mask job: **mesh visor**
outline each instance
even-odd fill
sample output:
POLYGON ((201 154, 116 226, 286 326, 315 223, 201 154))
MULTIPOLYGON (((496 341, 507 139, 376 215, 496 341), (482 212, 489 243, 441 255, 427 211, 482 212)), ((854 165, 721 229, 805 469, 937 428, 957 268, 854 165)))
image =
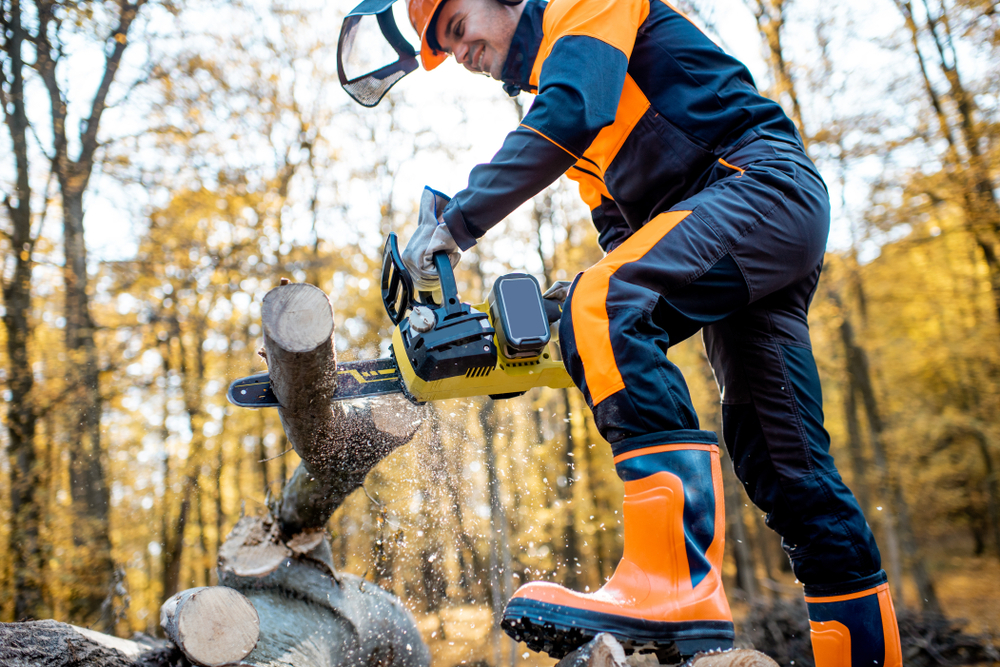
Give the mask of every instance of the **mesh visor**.
POLYGON ((393 17, 392 5, 396 0, 365 0, 347 15, 343 23, 338 45, 338 74, 342 87, 355 101, 366 107, 375 107, 392 86, 406 75, 417 68, 416 52, 401 34, 393 17))

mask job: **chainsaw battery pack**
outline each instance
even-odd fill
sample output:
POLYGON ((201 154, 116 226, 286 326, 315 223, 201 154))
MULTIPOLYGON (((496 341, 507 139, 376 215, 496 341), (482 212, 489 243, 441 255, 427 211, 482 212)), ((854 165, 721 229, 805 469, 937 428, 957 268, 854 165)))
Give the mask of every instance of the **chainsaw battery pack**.
POLYGON ((507 359, 518 359, 538 356, 550 341, 550 329, 544 306, 540 288, 534 276, 522 273, 510 273, 497 278, 488 297, 490 318, 496 328, 497 343, 507 359))

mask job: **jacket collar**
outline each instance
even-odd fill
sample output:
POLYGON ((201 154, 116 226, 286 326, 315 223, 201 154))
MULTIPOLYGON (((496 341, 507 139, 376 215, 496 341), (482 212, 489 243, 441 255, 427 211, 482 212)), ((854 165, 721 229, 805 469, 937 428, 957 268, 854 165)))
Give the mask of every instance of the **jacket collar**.
POLYGON ((535 92, 535 88, 531 86, 529 80, 543 36, 543 16, 547 3, 542 0, 525 0, 525 6, 515 31, 501 75, 501 79, 504 83, 504 90, 513 97, 521 91, 535 92))

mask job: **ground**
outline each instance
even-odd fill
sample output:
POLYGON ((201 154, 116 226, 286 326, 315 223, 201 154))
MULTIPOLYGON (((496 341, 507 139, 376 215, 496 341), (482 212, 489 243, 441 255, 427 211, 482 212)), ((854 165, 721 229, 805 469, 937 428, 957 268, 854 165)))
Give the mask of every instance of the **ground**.
MULTIPOLYGON (((966 620, 966 632, 1000 634, 1000 560, 996 556, 986 557, 953 556, 936 560, 934 576, 943 608, 949 617, 966 620)), ((491 624, 489 607, 472 605, 454 605, 433 614, 417 614, 419 627, 431 650, 433 667, 485 667, 495 665, 495 652, 490 632, 491 624)), ((552 667, 557 661, 528 650, 524 643, 515 645, 515 667, 552 667)), ((912 605, 917 596, 911 585, 904 590, 906 600, 912 605)), ((738 623, 743 605, 733 604, 738 623)), ((505 648, 501 664, 510 665, 505 648)))

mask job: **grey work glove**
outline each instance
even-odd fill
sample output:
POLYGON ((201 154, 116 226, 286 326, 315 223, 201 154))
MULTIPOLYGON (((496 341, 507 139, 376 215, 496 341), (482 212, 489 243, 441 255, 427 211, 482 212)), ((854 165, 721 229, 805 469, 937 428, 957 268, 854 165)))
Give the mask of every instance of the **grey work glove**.
POLYGON ((562 311, 572 283, 572 281, 560 280, 552 284, 542 295, 545 300, 555 306, 547 305, 544 308, 547 318, 550 322, 550 340, 554 342, 559 340, 559 329, 562 311), (552 312, 554 307, 557 312, 552 312))
POLYGON ((440 281, 432 258, 435 252, 446 251, 453 268, 460 262, 461 252, 451 235, 446 224, 440 219, 440 215, 450 198, 425 186, 420 202, 418 227, 409 240, 401 255, 403 262, 410 274, 416 290, 430 292, 440 289, 440 281))
POLYGON ((567 297, 573 281, 562 280, 558 280, 550 286, 542 296, 546 299, 552 300, 557 302, 561 305, 567 297))

